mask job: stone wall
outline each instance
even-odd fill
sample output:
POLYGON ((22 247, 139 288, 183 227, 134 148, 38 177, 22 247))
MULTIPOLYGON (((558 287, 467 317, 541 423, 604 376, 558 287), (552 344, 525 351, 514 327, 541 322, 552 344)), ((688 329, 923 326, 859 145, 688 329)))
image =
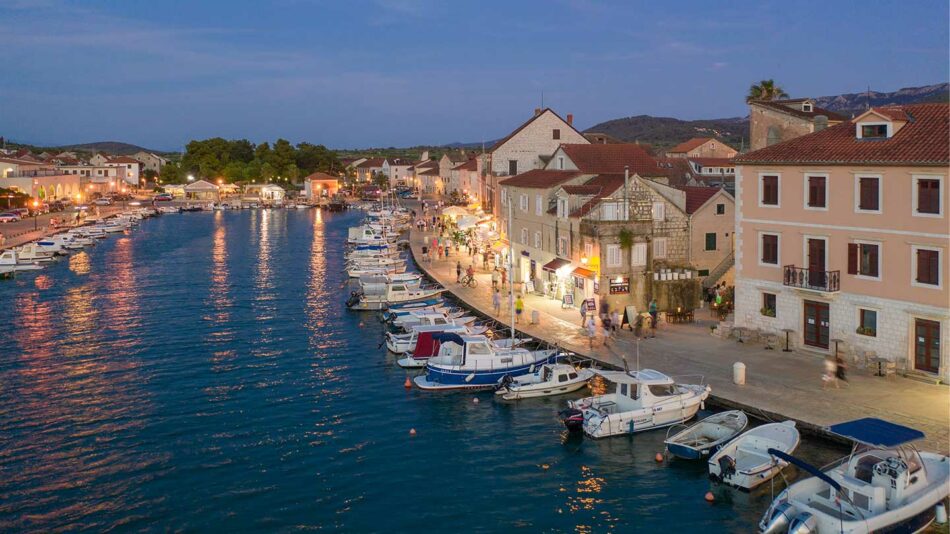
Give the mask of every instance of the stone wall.
POLYGON ((773 128, 778 135, 780 141, 786 141, 813 132, 813 125, 810 120, 783 113, 754 105, 750 105, 750 136, 751 150, 757 150, 769 145, 769 129, 773 128))

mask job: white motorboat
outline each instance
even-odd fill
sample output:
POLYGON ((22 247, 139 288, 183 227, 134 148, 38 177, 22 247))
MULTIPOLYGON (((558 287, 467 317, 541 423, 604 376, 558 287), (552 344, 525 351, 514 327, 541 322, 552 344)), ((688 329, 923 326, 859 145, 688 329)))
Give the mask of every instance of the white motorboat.
POLYGON ((444 292, 444 288, 424 288, 403 283, 387 283, 383 284, 365 284, 360 291, 353 291, 346 303, 348 308, 356 310, 380 310, 387 309, 389 305, 426 300, 437 296, 444 292))
POLYGON ((435 336, 440 342, 438 354, 427 361, 425 374, 415 377, 414 382, 419 388, 425 390, 480 389, 493 388, 506 374, 514 377, 533 372, 540 365, 556 362, 557 354, 552 350, 540 350, 532 351, 522 348, 496 348, 485 335, 463 336, 452 333, 442 333, 435 336))
POLYGON ((2 267, 8 272, 29 271, 42 269, 43 267, 38 264, 21 260, 15 250, 9 249, 3 251, 0 254, 0 267, 2 267))
POLYGON ((64 235, 60 234, 44 237, 36 241, 35 244, 39 249, 45 252, 48 252, 54 255, 63 255, 68 254, 65 247, 66 241, 64 235))
POLYGON ((945 455, 917 451, 910 443, 924 437, 923 432, 875 418, 867 418, 831 426, 825 430, 854 441, 852 454, 821 470, 789 455, 774 453, 814 476, 795 483, 780 493, 767 510, 759 524, 759 532, 766 534, 820 534, 841 533, 864 534, 874 532, 921 532, 935 519, 936 505, 945 501, 950 491, 950 461, 945 455))
POLYGON ((405 265, 400 266, 384 266, 362 267, 349 267, 346 272, 349 278, 361 278, 365 276, 381 276, 401 274, 407 270, 405 265))
POLYGON ((577 368, 565 363, 543 364, 532 373, 512 378, 503 378, 502 382, 497 386, 495 393, 505 400, 516 400, 539 397, 559 395, 579 390, 587 385, 588 381, 594 376, 594 372, 588 368, 577 368))
POLYGON ((750 429, 722 447, 708 459, 708 468, 710 477, 723 483, 745 490, 751 490, 772 478, 788 465, 787 461, 769 454, 771 449, 790 455, 800 444, 800 435, 793 420, 779 423, 771 423, 750 429))
POLYGON ((66 248, 75 249, 80 249, 86 246, 90 246, 95 244, 94 239, 77 231, 72 231, 65 234, 70 239, 70 245, 66 248))
POLYGON ((473 316, 465 316, 465 310, 451 311, 443 310, 432 311, 410 311, 407 313, 396 315, 390 323, 395 327, 405 330, 416 325, 430 325, 447 324, 466 325, 474 322, 476 318, 473 316))
POLYGON ((712 389, 707 385, 703 385, 700 377, 700 384, 680 384, 661 372, 649 369, 634 372, 594 370, 595 373, 614 386, 613 392, 567 402, 569 409, 563 412, 565 425, 570 430, 583 430, 585 434, 593 438, 621 435, 665 427, 684 422, 695 416, 712 389))
POLYGON ((24 263, 41 263, 52 262, 54 259, 54 253, 44 249, 35 243, 29 243, 15 249, 18 257, 18 261, 24 263))
POLYGON ((714 414, 702 420, 666 439, 665 443, 669 452, 676 457, 689 460, 698 460, 716 452, 724 444, 735 437, 745 429, 748 423, 748 416, 740 410, 734 410, 714 414))
POLYGON ((424 367, 425 360, 437 354, 439 343, 431 336, 445 332, 456 333, 461 335, 470 333, 465 326, 449 324, 441 325, 419 325, 412 328, 408 333, 398 334, 387 332, 385 341, 388 351, 398 354, 406 354, 411 352, 410 358, 418 357, 422 365, 407 365, 402 367, 424 367))

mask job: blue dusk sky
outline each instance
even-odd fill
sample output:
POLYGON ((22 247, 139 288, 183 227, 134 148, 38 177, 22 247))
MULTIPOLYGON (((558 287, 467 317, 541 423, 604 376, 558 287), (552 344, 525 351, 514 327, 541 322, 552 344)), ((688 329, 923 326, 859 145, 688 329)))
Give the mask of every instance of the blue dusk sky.
POLYGON ((573 113, 579 129, 610 119, 642 114, 690 119, 747 115, 744 97, 751 82, 772 77, 793 96, 819 96, 871 89, 885 91, 948 80, 948 0, 880 1, 682 1, 678 2, 582 0, 464 2, 428 0, 124 1, 0 0, 0 35, 4 36, 0 81, 0 135, 23 142, 52 145, 117 139, 160 150, 179 149, 190 139, 217 136, 264 141, 280 137, 338 148, 474 142, 499 138, 528 118, 541 101, 563 115, 573 113))

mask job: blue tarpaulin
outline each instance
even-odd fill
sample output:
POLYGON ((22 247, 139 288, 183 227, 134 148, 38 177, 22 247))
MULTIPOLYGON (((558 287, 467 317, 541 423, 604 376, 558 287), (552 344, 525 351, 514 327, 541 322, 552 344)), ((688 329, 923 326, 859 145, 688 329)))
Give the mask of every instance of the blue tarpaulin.
POLYGON ((918 430, 875 418, 865 418, 830 426, 826 429, 830 432, 865 445, 882 448, 894 447, 924 438, 924 433, 918 430))
POLYGON ((444 332, 442 333, 434 334, 432 339, 435 339, 442 343, 454 342, 461 346, 464 346, 464 341, 458 334, 452 333, 448 333, 444 332))

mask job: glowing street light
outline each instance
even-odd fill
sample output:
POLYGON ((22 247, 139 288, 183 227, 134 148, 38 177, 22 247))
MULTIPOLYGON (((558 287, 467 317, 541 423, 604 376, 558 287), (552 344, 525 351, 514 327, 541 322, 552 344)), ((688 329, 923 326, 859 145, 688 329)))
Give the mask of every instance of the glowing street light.
POLYGON ((195 179, 195 178, 192 174, 188 174, 190 175, 187 175, 187 179, 189 182, 193 182, 195 179))
POLYGON ((33 209, 34 229, 35 232, 38 229, 37 222, 38 209, 40 204, 38 200, 39 199, 33 199, 32 204, 33 209))

